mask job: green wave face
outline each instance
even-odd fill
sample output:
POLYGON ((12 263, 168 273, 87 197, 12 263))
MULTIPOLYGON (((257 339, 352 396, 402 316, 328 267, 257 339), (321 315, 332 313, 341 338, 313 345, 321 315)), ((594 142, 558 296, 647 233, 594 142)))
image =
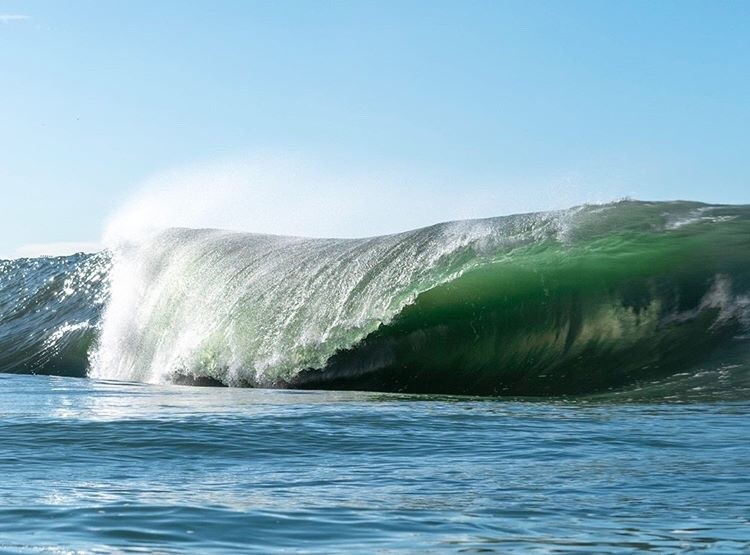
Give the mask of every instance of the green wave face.
POLYGON ((673 223, 658 217, 668 206, 627 202, 599 219, 594 217, 578 226, 570 243, 548 240, 514 249, 418 296, 417 300, 354 347, 336 353, 322 370, 306 370, 290 381, 292 386, 415 392, 534 396, 595 394, 655 385, 670 377, 683 376, 682 383, 660 394, 720 389, 719 394, 747 395, 750 312, 750 223, 746 207, 713 208, 709 217, 699 208, 673 223))
POLYGON ((403 392, 525 396, 584 395, 620 399, 750 399, 750 206, 710 206, 698 203, 625 201, 606 205, 576 207, 569 210, 447 223, 389 236, 358 239, 306 239, 209 230, 174 229, 112 252, 67 257, 0 261, 0 371, 74 375, 116 380, 237 386, 354 389, 403 392))

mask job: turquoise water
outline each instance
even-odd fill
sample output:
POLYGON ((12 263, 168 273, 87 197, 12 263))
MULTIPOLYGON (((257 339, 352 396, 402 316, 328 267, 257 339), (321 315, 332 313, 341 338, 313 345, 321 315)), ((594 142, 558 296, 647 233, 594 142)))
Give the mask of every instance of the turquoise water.
POLYGON ((134 384, 51 376, 0 375, 0 551, 5 553, 130 552, 183 553, 294 552, 325 553, 427 551, 435 552, 628 553, 635 551, 737 553, 750 551, 750 450, 747 401, 675 403, 616 403, 564 400, 530 401, 370 393, 211 388, 134 384))

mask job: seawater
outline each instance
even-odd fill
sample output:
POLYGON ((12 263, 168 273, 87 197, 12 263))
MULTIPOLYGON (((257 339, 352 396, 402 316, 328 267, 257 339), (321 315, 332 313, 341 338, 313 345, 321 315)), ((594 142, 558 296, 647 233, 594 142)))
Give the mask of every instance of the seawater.
POLYGON ((547 396, 606 394, 672 381, 654 397, 697 396, 712 400, 750 399, 750 206, 714 205, 692 202, 623 201, 604 205, 586 205, 560 211, 451 222, 387 236, 355 239, 299 238, 202 229, 169 229, 92 254, 0 261, 0 372, 60 375, 145 383, 462 395, 547 396))
POLYGON ((212 388, 110 382, 67 377, 0 375, 0 553, 233 553, 472 552, 573 553, 689 552, 738 553, 750 551, 750 445, 747 427, 750 403, 743 400, 689 403, 597 401, 583 399, 531 400, 345 392, 212 388))

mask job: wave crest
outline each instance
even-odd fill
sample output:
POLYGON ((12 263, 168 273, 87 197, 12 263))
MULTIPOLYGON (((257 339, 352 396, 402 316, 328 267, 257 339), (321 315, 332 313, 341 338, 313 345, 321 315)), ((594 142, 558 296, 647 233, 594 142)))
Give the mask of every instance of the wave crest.
POLYGON ((313 239, 191 229, 173 229, 100 255, 0 262, 1 370, 88 375, 97 378, 160 383, 212 383, 233 386, 342 388, 420 392, 519 395, 607 394, 657 383, 688 383, 670 377, 720 372, 734 383, 747 376, 750 311, 750 208, 741 206, 712 206, 687 202, 659 203, 624 201, 553 212, 446 223, 395 235, 358 239, 313 239))

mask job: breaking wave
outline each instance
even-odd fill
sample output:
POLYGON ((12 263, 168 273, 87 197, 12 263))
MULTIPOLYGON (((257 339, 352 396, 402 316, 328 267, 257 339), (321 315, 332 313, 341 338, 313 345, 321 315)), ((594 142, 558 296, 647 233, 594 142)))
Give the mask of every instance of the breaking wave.
POLYGON ((750 398, 750 207, 694 203, 623 201, 604 205, 587 205, 560 211, 445 223, 399 234, 361 239, 308 239, 200 229, 169 229, 145 240, 93 255, 0 261, 0 371, 57 374, 146 382, 519 396, 598 395, 631 398, 750 398))

